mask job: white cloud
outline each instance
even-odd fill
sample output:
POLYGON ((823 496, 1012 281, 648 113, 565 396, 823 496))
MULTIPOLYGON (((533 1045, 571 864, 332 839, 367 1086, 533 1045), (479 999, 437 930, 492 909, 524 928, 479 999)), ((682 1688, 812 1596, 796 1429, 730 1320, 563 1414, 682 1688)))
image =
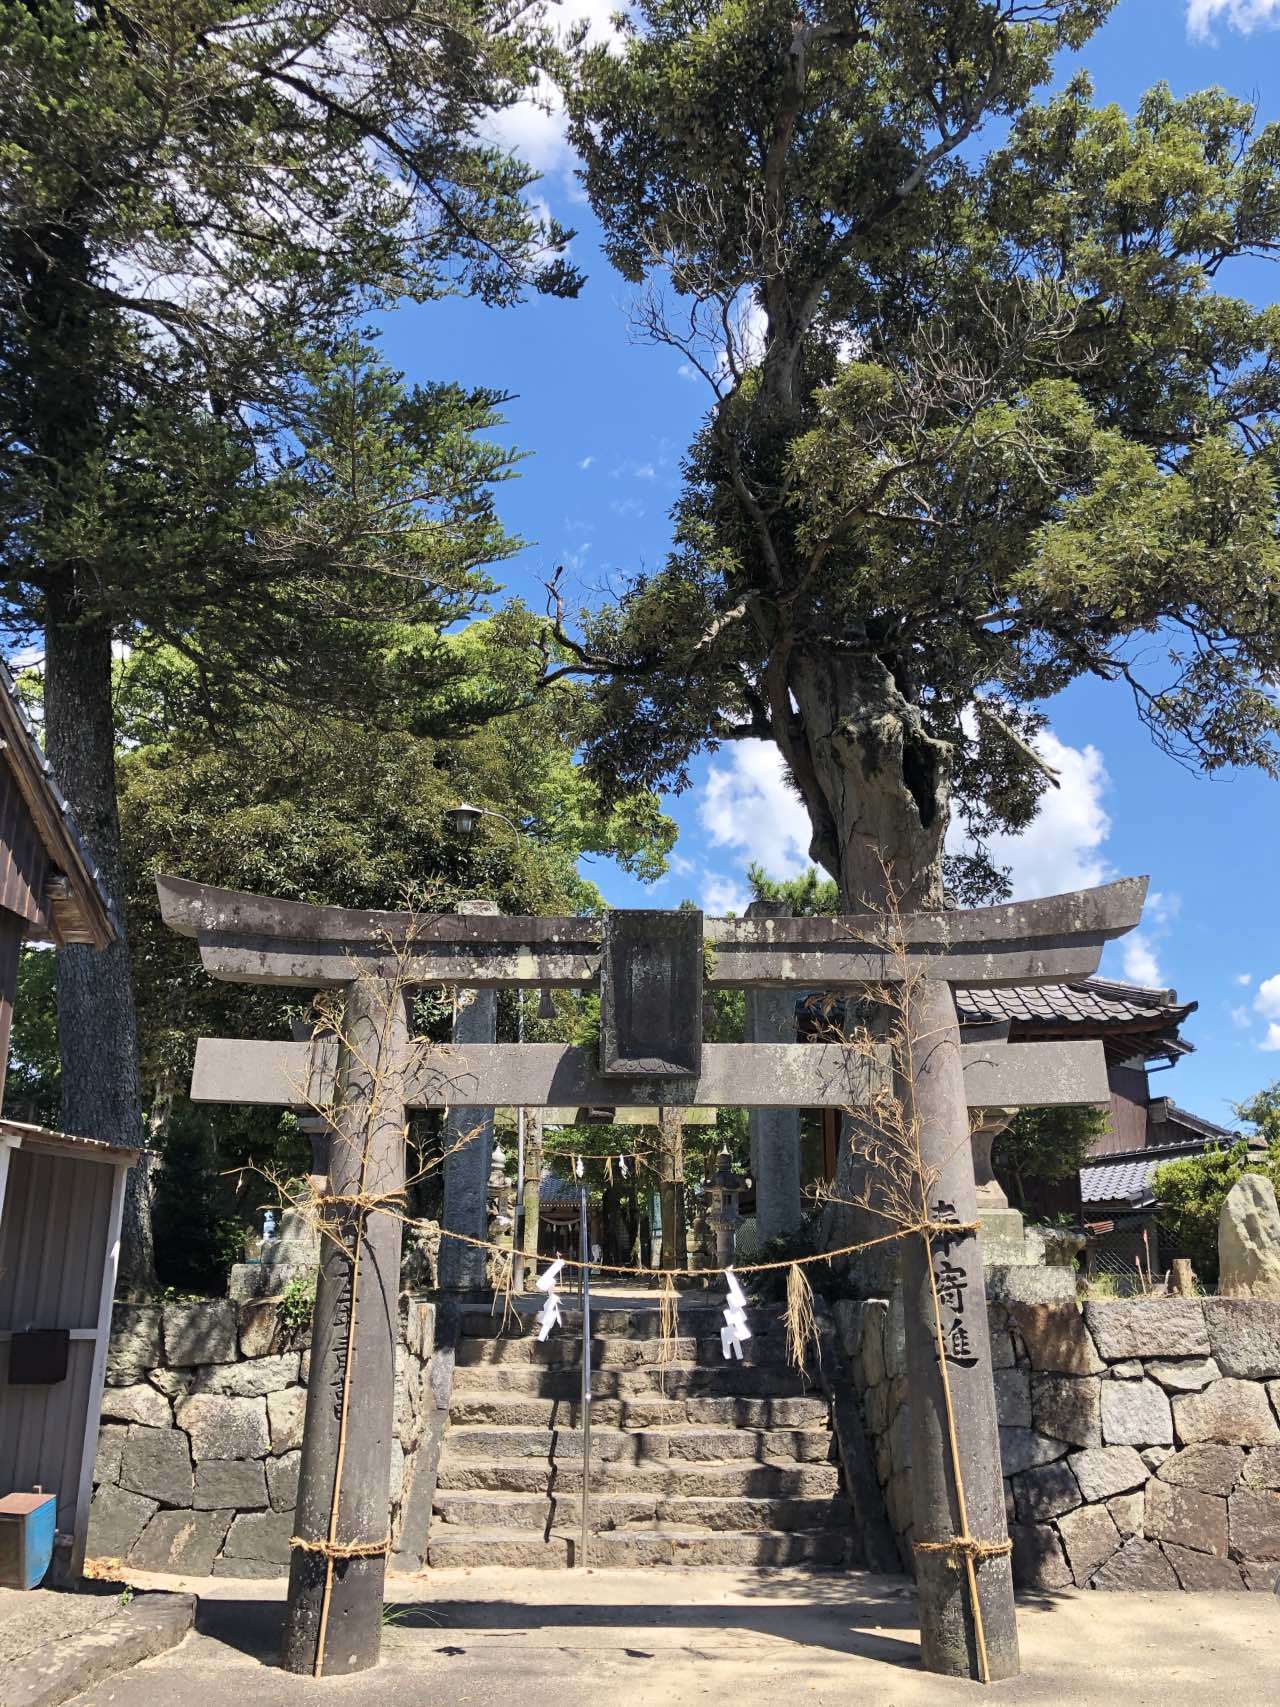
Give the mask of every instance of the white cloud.
POLYGON ((1266 1034, 1258 1046, 1262 1051, 1280 1051, 1280 1022, 1273 1022, 1269 1024, 1266 1034))
POLYGON ((597 458, 593 455, 589 454, 578 461, 577 465, 580 471, 587 471, 594 463, 597 458))
POLYGON ((785 777, 781 754, 773 743, 755 738, 736 742, 724 755, 726 763, 712 763, 697 815, 713 846, 733 848, 742 855, 744 864, 758 862, 773 876, 783 878, 801 874, 809 867, 808 845, 812 834, 807 812, 785 777))
POLYGON ((1243 988, 1250 986, 1252 982, 1252 974, 1248 973, 1241 973, 1236 975, 1234 980, 1237 985, 1243 988))
POLYGON ((1247 1030, 1251 1027, 1252 1022, 1249 1010, 1243 1005, 1231 1007, 1230 1012, 1231 1022, 1236 1029, 1247 1030))
POLYGON ((752 897, 749 889, 737 879, 718 873, 709 872, 704 875, 699 902, 705 912, 717 917, 731 913, 744 915, 752 897))
POLYGON ((611 501, 610 506, 611 511, 621 517, 638 519, 644 516, 646 508, 633 498, 611 501))
MULTIPOLYGON (((550 77, 542 76, 535 95, 491 116, 484 128, 487 139, 514 153, 542 175, 564 174, 563 188, 576 200, 575 187, 571 174, 577 160, 567 140, 565 111, 561 97, 550 77)), ((581 22, 588 22, 590 41, 616 43, 619 38, 613 22, 614 14, 627 9, 616 0, 560 0, 555 16, 561 34, 581 22)))
POLYGON ((1194 40, 1211 41, 1214 23, 1221 21, 1243 34, 1250 34, 1256 28, 1280 27, 1280 0, 1187 0, 1186 15, 1187 33, 1194 40))
MULTIPOLYGON (((1094 747, 1072 748, 1047 729, 1035 739, 1036 749, 1059 774, 1060 787, 1046 790, 1032 824, 1019 835, 998 834, 991 839, 990 850, 996 865, 1010 867, 1014 898, 1028 899, 1096 885, 1108 879, 1111 870, 1101 850, 1112 824, 1101 802, 1110 781, 1100 752, 1094 747)), ((948 836, 949 851, 963 851, 964 839, 961 827, 956 823, 948 836)))
POLYGON ((1263 981, 1259 986, 1253 1005, 1256 1011, 1265 1019, 1280 1021, 1280 972, 1263 981))
POLYGON ((1132 983, 1154 988, 1163 987, 1163 981, 1153 945, 1149 937, 1140 932, 1126 938, 1123 954, 1123 969, 1125 979, 1132 983))

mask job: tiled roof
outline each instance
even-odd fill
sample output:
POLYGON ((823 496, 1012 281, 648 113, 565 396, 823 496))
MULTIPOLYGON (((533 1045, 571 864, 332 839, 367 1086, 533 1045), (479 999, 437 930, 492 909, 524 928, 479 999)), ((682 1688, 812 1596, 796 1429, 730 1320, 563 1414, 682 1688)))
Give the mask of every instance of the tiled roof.
POLYGON ((1081 1203, 1085 1206, 1109 1203, 1127 1203, 1136 1208, 1152 1206, 1157 1201, 1150 1185, 1156 1169, 1165 1163, 1202 1154, 1220 1136, 1232 1139, 1237 1135, 1215 1127, 1215 1137, 1109 1155, 1080 1169, 1081 1203))
POLYGON ((1006 988, 956 989, 954 993, 961 1024, 1006 1020, 1018 1023, 1057 1027, 1142 1026, 1174 1028, 1196 1008, 1196 1003, 1179 1004, 1174 990, 1154 989, 1093 978, 1065 984, 1006 988))

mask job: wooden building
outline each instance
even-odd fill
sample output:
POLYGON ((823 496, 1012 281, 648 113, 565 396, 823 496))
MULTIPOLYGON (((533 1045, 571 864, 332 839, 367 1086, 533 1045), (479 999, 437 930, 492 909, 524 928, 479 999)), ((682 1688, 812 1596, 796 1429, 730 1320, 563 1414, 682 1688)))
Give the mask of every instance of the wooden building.
MULTIPOLYGON (((76 1137, 0 1118, 0 1496, 40 1485, 57 1496, 57 1529, 77 1574, 82 1562, 118 1255, 125 1175, 138 1149, 106 1137, 76 1137)), ((3 1093, 20 949, 24 941, 104 947, 116 936, 104 892, 7 672, 0 665, 0 1089, 3 1093)))

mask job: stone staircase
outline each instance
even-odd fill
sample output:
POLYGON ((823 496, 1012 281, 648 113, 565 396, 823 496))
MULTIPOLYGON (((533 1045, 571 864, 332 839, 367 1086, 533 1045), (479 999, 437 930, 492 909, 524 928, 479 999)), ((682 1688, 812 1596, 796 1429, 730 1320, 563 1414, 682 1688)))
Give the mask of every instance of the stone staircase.
MULTIPOLYGON (((719 1301, 681 1298, 674 1363, 660 1369, 659 1307, 652 1296, 623 1308, 593 1305, 592 1457, 589 1562, 601 1566, 699 1565, 840 1567, 862 1563, 821 1388, 788 1367, 779 1311, 752 1311, 745 1361, 729 1363, 721 1355, 719 1301)), ((500 1337, 497 1319, 481 1312, 463 1315, 428 1545, 430 1566, 496 1565, 557 1567, 574 1564, 580 1537, 582 1480, 580 1314, 565 1308, 564 1324, 542 1345, 529 1325, 500 1337)))

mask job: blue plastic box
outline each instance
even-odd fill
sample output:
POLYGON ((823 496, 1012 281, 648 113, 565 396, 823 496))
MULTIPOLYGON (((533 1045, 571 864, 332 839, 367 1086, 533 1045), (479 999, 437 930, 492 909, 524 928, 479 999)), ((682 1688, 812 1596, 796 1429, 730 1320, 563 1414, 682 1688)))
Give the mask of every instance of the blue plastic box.
POLYGON ((56 1497, 38 1490, 30 1493, 13 1493, 0 1499, 0 1586, 18 1589, 34 1589, 41 1583, 51 1563, 55 1541, 56 1497))

